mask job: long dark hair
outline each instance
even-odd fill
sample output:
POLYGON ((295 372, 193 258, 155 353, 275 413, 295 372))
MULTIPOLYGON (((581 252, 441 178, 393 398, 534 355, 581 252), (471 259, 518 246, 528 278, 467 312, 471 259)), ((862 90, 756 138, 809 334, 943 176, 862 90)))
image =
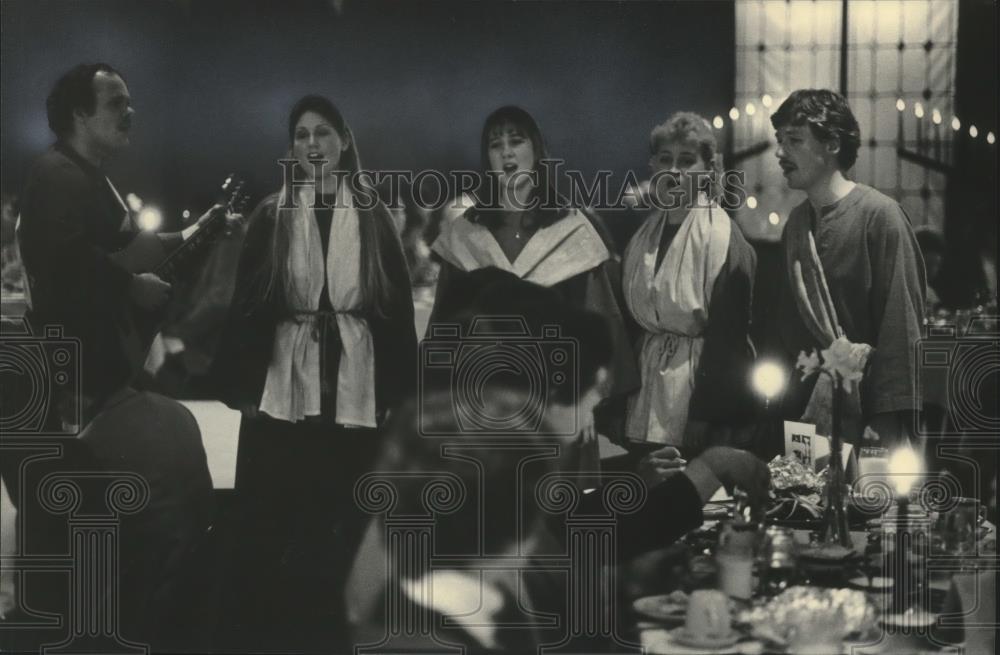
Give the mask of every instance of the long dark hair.
MULTIPOLYGON (((362 250, 360 264, 362 314, 385 318, 391 314, 390 307, 394 290, 382 264, 384 255, 383 246, 387 239, 398 240, 387 209, 379 202, 372 211, 359 210, 359 230, 362 250)), ((269 261, 261 268, 261 298, 285 313, 290 309, 287 275, 287 262, 290 244, 290 224, 293 209, 281 207, 293 192, 291 181, 287 178, 274 208, 275 219, 269 261)), ((354 136, 338 108, 326 96, 308 95, 298 100, 291 110, 288 121, 289 142, 294 142, 295 128, 302 115, 310 111, 320 115, 334 127, 342 140, 348 143, 338 163, 338 170, 347 173, 342 178, 350 191, 355 195, 359 194, 357 174, 361 168, 354 136)))
MULTIPOLYGON (((481 161, 484 172, 489 170, 489 144, 491 136, 495 130, 509 124, 529 138, 533 146, 535 157, 534 169, 537 173, 538 181, 529 198, 529 202, 537 202, 537 208, 531 212, 533 221, 540 229, 570 214, 570 202, 558 192, 548 174, 550 169, 539 163, 549 156, 540 128, 534 118, 523 108, 511 104, 495 110, 485 120, 481 135, 481 161)), ((469 210, 466 215, 470 220, 481 223, 489 227, 494 227, 501 219, 499 208, 491 203, 477 203, 476 207, 469 210)), ((498 189, 485 189, 483 195, 488 199, 499 199, 498 189)), ((498 184, 498 179, 493 176, 485 176, 486 184, 498 184)))

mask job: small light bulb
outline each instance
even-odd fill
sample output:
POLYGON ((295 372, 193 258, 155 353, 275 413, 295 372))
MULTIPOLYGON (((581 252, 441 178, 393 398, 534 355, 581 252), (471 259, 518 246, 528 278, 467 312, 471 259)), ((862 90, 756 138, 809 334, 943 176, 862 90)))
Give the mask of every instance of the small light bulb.
POLYGON ((780 215, 776 212, 771 212, 768 217, 768 220, 771 225, 776 226, 780 223, 780 215))
POLYGON ((924 118, 924 109, 921 103, 917 102, 914 106, 914 113, 917 118, 924 118))
POLYGON ((734 121, 739 119, 740 115, 740 114, 739 110, 735 107, 733 107, 729 112, 729 117, 734 121))
POLYGON ((722 117, 717 115, 713 120, 713 126, 717 129, 722 129, 724 125, 724 121, 722 117))
POLYGON ((753 196, 749 196, 747 199, 747 205, 750 209, 754 209, 758 206, 757 199, 753 196))
POLYGON ((786 382, 786 376, 784 368, 772 361, 763 361, 756 365, 753 371, 752 378, 752 382, 755 390, 769 400, 774 398, 785 388, 786 382))
POLYGON ((906 103, 905 102, 902 98, 898 98, 896 102, 896 107, 899 112, 900 112, 904 111, 906 107, 906 103))
POLYGON ((190 218, 191 214, 190 210, 184 210, 182 213, 182 218, 186 220, 190 218))
POLYGON ((773 102, 773 98, 768 94, 764 94, 761 99, 762 105, 766 108, 772 107, 773 102))
POLYGON ((932 120, 934 124, 941 124, 942 120, 941 114, 939 110, 935 108, 932 112, 932 120))
POLYGON ((978 130, 975 125, 971 125, 969 129, 969 134, 972 138, 976 138, 978 135, 978 130))
POLYGON ((746 115, 751 116, 755 114, 756 109, 754 104, 752 103, 748 103, 745 107, 745 111, 746 115))
POLYGON ((146 206, 139 213, 137 219, 137 224, 140 229, 144 231, 156 231, 162 226, 162 215, 160 211, 154 207, 146 206))
POLYGON ((987 142, 992 146, 995 142, 995 136, 993 132, 988 132, 986 138, 987 142))
POLYGON ((957 116, 953 116, 951 123, 951 126, 954 131, 959 131, 961 128, 961 122, 957 116))

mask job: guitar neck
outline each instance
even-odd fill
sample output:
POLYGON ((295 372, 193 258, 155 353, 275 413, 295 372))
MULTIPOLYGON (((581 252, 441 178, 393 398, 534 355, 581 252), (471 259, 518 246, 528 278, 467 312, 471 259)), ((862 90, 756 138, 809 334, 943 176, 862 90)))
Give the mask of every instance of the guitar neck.
POLYGON ((179 274, 185 266, 213 241, 225 224, 225 215, 223 211, 219 211, 208 218, 197 228, 195 232, 178 246, 152 271, 163 280, 172 284, 176 282, 179 274))

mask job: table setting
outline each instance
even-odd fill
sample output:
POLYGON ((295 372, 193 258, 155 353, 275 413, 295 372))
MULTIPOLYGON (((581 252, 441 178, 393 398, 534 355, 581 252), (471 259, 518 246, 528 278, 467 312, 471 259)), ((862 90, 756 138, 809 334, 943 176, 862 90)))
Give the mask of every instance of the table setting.
POLYGON ((672 592, 635 599, 631 606, 637 634, 649 654, 728 653, 796 653, 993 652, 986 630, 966 631, 965 622, 995 621, 995 606, 983 601, 995 596, 996 543, 994 526, 987 522, 981 501, 942 494, 934 477, 921 474, 919 457, 906 446, 889 455, 881 451, 861 455, 884 457, 886 462, 859 462, 859 469, 867 471, 843 489, 848 521, 848 542, 845 546, 823 522, 832 516, 825 510, 831 494, 827 476, 800 465, 794 458, 779 457, 771 462, 772 494, 761 520, 753 520, 736 493, 734 498, 714 498, 702 527, 686 536, 687 560, 672 592), (791 505, 808 505, 805 517, 788 511, 791 505), (894 487, 886 496, 889 481, 894 487))
MULTIPOLYGON (((649 654, 796 653, 994 652, 985 629, 968 634, 964 622, 995 621, 995 605, 984 604, 983 599, 995 597, 995 567, 966 565, 934 571, 935 556, 951 563, 966 548, 946 535, 955 518, 928 520, 934 514, 915 508, 907 513, 917 517, 902 527, 898 522, 898 507, 850 532, 851 546, 824 542, 819 532, 745 521, 736 514, 736 502, 718 503, 730 506, 729 518, 708 522, 685 538, 688 555, 684 574, 675 581, 677 588, 668 593, 641 597, 631 602, 637 637, 649 654)), ((980 562, 996 554, 994 527, 983 520, 975 542, 980 562)))
POLYGON ((837 419, 826 449, 817 458, 816 444, 826 444, 801 423, 786 429, 786 453, 770 461, 771 491, 767 506, 749 511, 737 489, 732 498, 712 498, 702 526, 685 537, 686 560, 671 570, 680 572, 666 587, 668 593, 631 599, 634 633, 649 655, 792 653, 995 653, 997 538, 980 500, 961 496, 961 489, 948 478, 926 472, 920 455, 906 441, 891 449, 868 445, 854 452, 837 437, 837 419))

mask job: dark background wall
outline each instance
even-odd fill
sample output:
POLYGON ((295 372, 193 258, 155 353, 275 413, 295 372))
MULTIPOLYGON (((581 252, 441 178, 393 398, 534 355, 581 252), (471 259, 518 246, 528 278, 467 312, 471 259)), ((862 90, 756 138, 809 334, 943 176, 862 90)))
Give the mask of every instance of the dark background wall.
MULTIPOLYGON (((998 244, 997 171, 997 148, 980 138, 974 141, 963 139, 957 143, 954 171, 949 178, 946 205, 945 235, 948 247, 940 290, 947 303, 956 306, 969 306, 981 301, 974 294, 987 285, 979 257, 989 257, 996 261, 998 244)), ((997 6, 995 0, 961 0, 959 15, 955 94, 956 113, 965 118, 967 124, 983 126, 995 132, 997 109, 997 6)))
POLYGON ((2 167, 4 191, 17 191, 30 158, 52 140, 44 116, 44 98, 58 74, 79 61, 105 60, 124 72, 137 110, 132 148, 110 167, 118 186, 173 211, 204 204, 227 170, 238 170, 249 178, 258 197, 278 186, 275 160, 286 150, 285 121, 292 102, 307 91, 328 94, 342 109, 355 132, 365 166, 375 170, 478 167, 479 130, 487 113, 504 103, 519 103, 535 114, 554 154, 587 173, 605 167, 622 176, 627 168, 646 172, 648 130, 675 110, 690 109, 711 116, 726 112, 733 102, 734 14, 733 2, 419 2, 288 0, 281 2, 206 0, 88 1, 8 0, 2 1, 2 167))

